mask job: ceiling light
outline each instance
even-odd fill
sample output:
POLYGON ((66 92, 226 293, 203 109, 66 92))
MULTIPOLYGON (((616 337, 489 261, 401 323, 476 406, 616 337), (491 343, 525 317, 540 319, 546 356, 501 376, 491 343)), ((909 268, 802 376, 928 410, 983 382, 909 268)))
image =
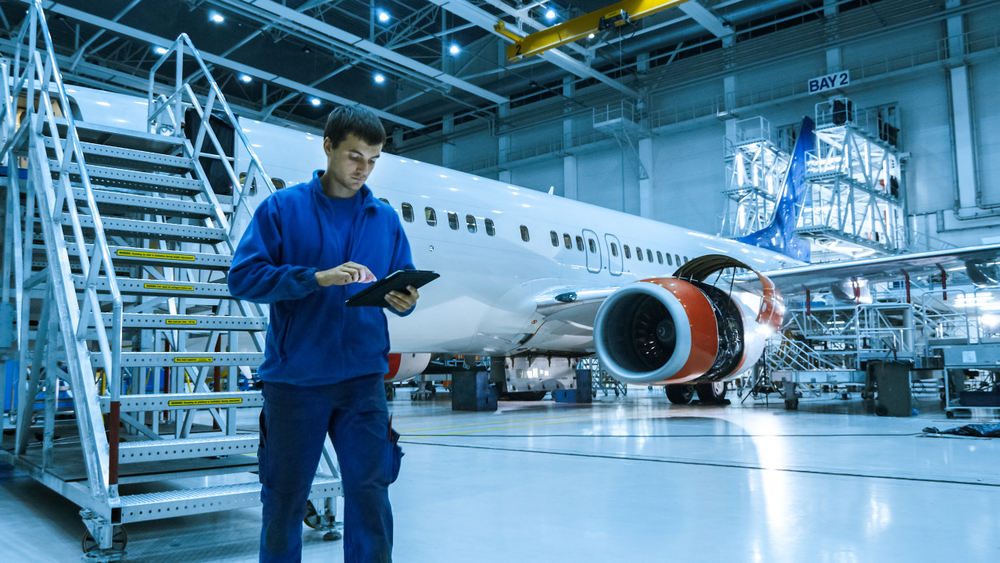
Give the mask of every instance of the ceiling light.
POLYGON ((460 47, 456 44, 452 44, 449 49, 449 52, 453 55, 458 55, 460 51, 460 47))
POLYGON ((316 99, 315 97, 310 100, 312 105, 314 106, 318 106, 322 103, 321 102, 317 97, 316 99))
POLYGON ((588 39, 592 39, 591 40, 595 38, 595 34, 591 33, 588 35, 588 39))
POLYGON ((160 46, 156 46, 155 48, 154 46, 154 52, 157 54, 162 55, 167 53, 168 49, 165 48, 160 46))
POLYGON ((545 13, 545 17, 548 19, 554 19, 556 15, 554 11, 550 9, 545 13))
POLYGON ((210 12, 209 19, 213 22, 219 24, 223 23, 225 20, 224 16, 223 16, 217 12, 210 12))
POLYGON ((240 76, 240 80, 241 80, 246 83, 248 83, 252 81, 252 77, 248 75, 244 74, 240 76))
POLYGON ((374 76, 374 80, 377 84, 381 84, 385 82, 385 77, 381 74, 375 74, 374 76))
POLYGON ((388 22, 390 18, 389 14, 387 12, 383 11, 380 10, 378 13, 378 17, 379 21, 383 22, 388 22))
POLYGON ((308 45, 304 45, 301 49, 303 53, 309 54, 311 51, 310 47, 308 45))

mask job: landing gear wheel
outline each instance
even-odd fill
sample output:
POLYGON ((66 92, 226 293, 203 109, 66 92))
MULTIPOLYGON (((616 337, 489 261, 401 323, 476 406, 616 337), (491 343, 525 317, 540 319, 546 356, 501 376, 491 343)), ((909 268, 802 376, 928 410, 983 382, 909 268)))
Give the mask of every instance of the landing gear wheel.
POLYGON ((396 390, 395 386, 391 383, 385 383, 385 392, 386 400, 390 402, 394 400, 396 394, 396 390))
POLYGON ((785 405, 785 410, 798 410, 798 399, 787 399, 784 401, 785 405))
MULTIPOLYGON (((113 526, 112 543, 111 549, 117 551, 124 551, 128 539, 126 530, 123 525, 113 526)), ((98 542, 94 539, 89 530, 84 535, 82 539, 81 545, 83 553, 88 553, 100 549, 98 542)))
POLYGON ((713 382, 707 383, 696 384, 695 387, 697 391, 698 397, 701 402, 706 404, 723 402, 727 391, 725 382, 713 382))
POLYGON ((694 397, 695 389, 693 385, 668 385, 665 387, 667 399, 672 403, 681 405, 689 404, 694 397))

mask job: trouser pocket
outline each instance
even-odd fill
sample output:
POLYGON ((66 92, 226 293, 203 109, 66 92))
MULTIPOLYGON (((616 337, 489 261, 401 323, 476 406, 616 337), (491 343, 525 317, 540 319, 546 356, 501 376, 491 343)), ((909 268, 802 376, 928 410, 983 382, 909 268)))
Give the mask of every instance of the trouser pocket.
POLYGON ((388 435, 387 446, 384 458, 384 473, 386 484, 392 484, 398 477, 401 464, 401 459, 404 454, 398 442, 401 435, 392 428, 391 416, 388 428, 388 435))

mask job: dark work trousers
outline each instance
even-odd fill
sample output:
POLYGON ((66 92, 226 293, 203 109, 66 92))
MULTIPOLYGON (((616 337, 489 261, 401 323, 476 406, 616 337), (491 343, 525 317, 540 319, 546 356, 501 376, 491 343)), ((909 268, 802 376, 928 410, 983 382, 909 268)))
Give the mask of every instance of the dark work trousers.
POLYGON ((378 374, 362 377, 331 385, 305 387, 281 383, 266 382, 263 389, 264 404, 260 419, 259 475, 262 485, 263 519, 260 553, 260 563, 288 563, 301 561, 303 520, 311 484, 316 473, 326 435, 330 436, 338 457, 344 493, 344 563, 360 563, 391 562, 393 523, 387 487, 397 477, 401 453, 396 442, 398 434, 391 430, 382 376, 378 374))

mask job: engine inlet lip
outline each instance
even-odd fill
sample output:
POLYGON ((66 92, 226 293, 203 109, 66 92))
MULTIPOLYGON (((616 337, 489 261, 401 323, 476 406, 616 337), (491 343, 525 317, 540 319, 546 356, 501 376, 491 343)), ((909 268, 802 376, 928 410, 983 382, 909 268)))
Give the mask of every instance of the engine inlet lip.
POLYGON ((661 382, 674 375, 687 363, 692 344, 691 328, 684 305, 669 290, 655 283, 647 282, 636 282, 625 286, 608 297, 600 307, 596 316, 594 331, 595 347, 602 367, 617 379, 626 383, 647 384, 661 382), (676 336, 674 353, 664 365, 655 370, 646 372, 636 372, 628 369, 616 360, 605 344, 605 328, 608 323, 609 318, 626 299, 633 299, 640 296, 651 296, 663 304, 674 321, 676 336))

